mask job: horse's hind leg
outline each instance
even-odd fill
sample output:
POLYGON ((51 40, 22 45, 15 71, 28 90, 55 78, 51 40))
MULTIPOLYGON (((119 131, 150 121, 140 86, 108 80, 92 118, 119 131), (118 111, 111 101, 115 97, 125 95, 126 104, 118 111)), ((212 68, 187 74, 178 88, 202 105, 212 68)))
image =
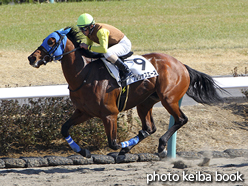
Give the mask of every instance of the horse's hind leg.
POLYGON ((154 96, 150 96, 150 97, 145 100, 145 101, 138 105, 137 106, 137 111, 140 118, 142 122, 142 130, 138 132, 140 133, 138 135, 131 139, 127 142, 122 142, 122 148, 119 154, 120 155, 124 155, 124 154, 129 152, 133 147, 139 143, 148 136, 156 131, 156 129, 152 115, 152 109, 153 105, 159 101, 156 97, 156 99, 154 99, 154 96), (133 146, 129 144, 134 142, 133 146), (124 146, 128 143, 127 147, 124 146))
POLYGON ((170 105, 168 102, 164 101, 162 101, 163 106, 167 109, 170 114, 174 117, 175 121, 174 125, 162 136, 161 137, 159 140, 158 153, 161 154, 162 154, 165 149, 167 143, 171 136, 180 128, 185 124, 187 123, 188 119, 185 115, 180 109, 178 103, 179 102, 177 102, 173 104, 171 103, 170 105))
POLYGON ((161 71, 158 78, 156 89, 157 94, 160 99, 162 104, 170 114, 174 117, 175 121, 174 125, 159 139, 159 143, 158 150, 159 153, 163 152, 170 137, 181 127, 185 124, 187 123, 188 119, 185 115, 180 109, 179 107, 179 103, 180 99, 184 96, 188 89, 190 82, 190 78, 187 69, 182 64, 175 60, 171 61, 168 61, 168 65, 163 66, 159 68, 163 70, 164 66, 165 71, 161 71))

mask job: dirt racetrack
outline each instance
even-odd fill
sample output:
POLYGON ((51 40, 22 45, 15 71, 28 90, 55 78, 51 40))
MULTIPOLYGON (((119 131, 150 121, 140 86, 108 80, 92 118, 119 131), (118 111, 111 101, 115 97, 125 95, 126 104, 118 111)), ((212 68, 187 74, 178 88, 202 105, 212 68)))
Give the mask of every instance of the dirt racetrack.
MULTIPOLYGON (((182 175, 184 171, 194 174, 198 171, 211 174, 215 174, 218 171, 229 175, 238 171, 244 175, 246 181, 248 178, 248 159, 244 157, 229 159, 224 158, 218 159, 211 159, 209 167, 201 167, 197 166, 199 160, 182 160, 187 164, 188 162, 191 166, 182 170, 173 168, 173 164, 168 160, 157 162, 104 165, 70 166, 26 169, 16 169, 0 170, 0 185, 87 185, 146 185, 147 181, 147 174, 151 174, 155 171, 159 174, 165 174, 169 173, 182 175)), ((227 100, 224 104, 209 106, 202 105, 188 106, 183 106, 182 109, 189 119, 189 122, 183 128, 178 131, 177 140, 177 151, 222 151, 226 149, 248 149, 248 111, 246 98, 240 99, 227 100)), ((27 57, 30 53, 19 53, 0 51, 0 70, 1 80, 0 87, 3 88, 7 86, 14 87, 18 86, 62 84, 66 84, 59 63, 51 63, 38 69, 35 69, 28 65, 27 57)), ((247 49, 226 51, 222 50, 190 51, 169 51, 168 53, 184 63, 197 70, 212 75, 231 75, 236 66, 239 74, 245 74, 248 63, 247 49)), ((157 132, 133 149, 131 153, 148 152, 153 153, 157 152, 158 139, 167 130, 169 119, 169 114, 162 108, 154 108, 153 112, 154 118, 157 128, 157 132)), ((248 185, 247 181, 237 182, 217 182, 214 180, 211 182, 205 182, 206 185, 248 185)), ((140 122, 136 123, 130 132, 130 137, 134 137, 140 129, 140 122)), ((173 185, 177 182, 171 182, 170 181, 149 183, 152 185, 173 185)), ((192 184, 199 185, 199 181, 192 182, 180 180, 177 185, 188 185, 192 184)), ((23 154, 23 156, 39 156, 39 154, 23 154)), ((109 152, 107 149, 97 153, 105 154, 109 152)), ((63 156, 73 154, 73 151, 63 156)))

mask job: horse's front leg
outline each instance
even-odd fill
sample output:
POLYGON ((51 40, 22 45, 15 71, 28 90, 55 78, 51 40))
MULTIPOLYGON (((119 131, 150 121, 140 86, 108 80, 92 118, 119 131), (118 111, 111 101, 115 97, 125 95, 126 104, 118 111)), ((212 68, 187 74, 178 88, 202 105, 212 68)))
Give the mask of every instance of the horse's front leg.
POLYGON ((82 123, 87 120, 91 118, 93 118, 87 114, 80 111, 81 110, 76 109, 76 110, 73 114, 69 120, 68 120, 63 124, 61 129, 61 133, 68 143, 73 150, 78 153, 85 157, 90 158, 91 156, 90 151, 86 149, 81 149, 81 147, 73 141, 73 140, 69 134, 69 130, 71 126, 82 123))
POLYGON ((114 150, 116 150, 122 147, 121 146, 121 145, 117 143, 117 115, 109 115, 111 116, 107 116, 103 118, 102 119, 105 129, 105 132, 107 136, 108 140, 109 147, 114 150))

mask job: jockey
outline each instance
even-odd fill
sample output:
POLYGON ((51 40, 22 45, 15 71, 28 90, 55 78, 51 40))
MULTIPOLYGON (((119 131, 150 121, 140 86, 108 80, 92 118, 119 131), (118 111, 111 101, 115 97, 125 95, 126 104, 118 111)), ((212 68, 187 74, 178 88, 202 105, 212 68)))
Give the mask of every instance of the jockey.
POLYGON ((113 26, 106 24, 99 23, 95 23, 95 22, 92 16, 86 13, 80 15, 77 21, 77 25, 86 37, 86 43, 82 43, 81 42, 80 47, 94 52, 103 53, 105 58, 115 65, 122 71, 123 75, 121 78, 122 82, 129 78, 132 74, 128 67, 118 56, 122 56, 128 54, 131 50, 131 43, 129 39, 118 29, 113 26), (97 46, 93 46, 93 42, 94 42, 100 45, 97 46))

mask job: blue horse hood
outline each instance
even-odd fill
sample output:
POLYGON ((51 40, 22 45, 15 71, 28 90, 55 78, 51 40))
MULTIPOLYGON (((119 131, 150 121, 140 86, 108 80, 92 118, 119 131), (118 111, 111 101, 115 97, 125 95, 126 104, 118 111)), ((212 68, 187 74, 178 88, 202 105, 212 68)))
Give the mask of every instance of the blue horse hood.
POLYGON ((49 54, 50 55, 53 57, 55 57, 55 60, 59 60, 63 57, 61 56, 64 52, 65 46, 66 46, 67 38, 66 34, 70 32, 71 28, 69 28, 65 30, 63 29, 58 30, 52 33, 46 37, 41 45, 43 47, 44 47, 49 54), (55 38, 56 42, 55 46, 56 45, 58 44, 58 46, 54 47, 50 47, 47 42, 51 38, 55 38), (62 38, 63 36, 63 38, 59 44, 59 40, 62 38))

